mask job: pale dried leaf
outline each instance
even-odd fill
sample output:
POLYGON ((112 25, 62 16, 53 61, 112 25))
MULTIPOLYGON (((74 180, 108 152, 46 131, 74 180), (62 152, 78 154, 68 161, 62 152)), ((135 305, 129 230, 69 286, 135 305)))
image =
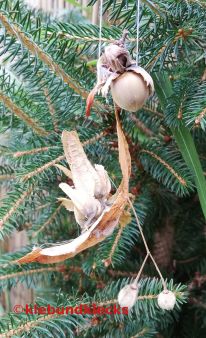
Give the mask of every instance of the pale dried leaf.
POLYGON ((98 176, 99 176, 99 183, 98 181, 95 187, 95 196, 98 198, 106 198, 109 196, 111 189, 111 183, 107 172, 102 165, 96 164, 94 166, 98 176))
POLYGON ((74 205, 72 201, 66 198, 58 198, 58 202, 59 200, 65 208, 70 211, 74 211, 74 205))
POLYGON ((70 242, 70 243, 44 249, 37 248, 25 256, 16 261, 20 264, 27 263, 34 261, 42 263, 56 263, 72 257, 104 240, 108 236, 111 234, 119 222, 120 218, 123 213, 128 202, 128 191, 129 179, 131 171, 131 160, 126 139, 123 133, 119 119, 118 112, 117 110, 115 113, 117 124, 118 144, 119 150, 119 159, 123 177, 120 185, 115 195, 115 199, 110 207, 104 210, 100 216, 92 226, 78 237, 70 242))
POLYGON ((84 190, 89 196, 94 196, 95 182, 95 178, 97 175, 94 169, 89 160, 88 160, 81 143, 78 136, 76 131, 67 132, 69 131, 63 131, 62 136, 62 140, 64 151, 66 158, 71 170, 75 187, 78 190, 84 190))
POLYGON ((67 168, 59 164, 55 164, 55 168, 56 167, 62 171, 66 176, 72 180, 73 180, 73 177, 71 171, 67 168))
POLYGON ((67 195, 72 201, 75 206, 80 212, 80 213, 84 215, 86 219, 91 219, 95 217, 96 215, 100 215, 102 211, 102 207, 100 202, 92 196, 88 195, 85 191, 80 188, 81 189, 75 189, 71 188, 68 184, 64 183, 60 183, 59 186, 67 195))

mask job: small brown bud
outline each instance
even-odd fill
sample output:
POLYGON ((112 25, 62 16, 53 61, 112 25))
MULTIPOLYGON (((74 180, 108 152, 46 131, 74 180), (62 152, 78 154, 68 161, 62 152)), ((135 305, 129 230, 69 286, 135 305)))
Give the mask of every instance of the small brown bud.
POLYGON ((105 267, 106 267, 110 266, 112 262, 110 258, 107 258, 109 259, 103 260, 103 262, 105 267))
POLYGON ((165 140, 163 141, 167 143, 170 142, 172 140, 171 136, 167 135, 165 135, 163 139, 165 140))

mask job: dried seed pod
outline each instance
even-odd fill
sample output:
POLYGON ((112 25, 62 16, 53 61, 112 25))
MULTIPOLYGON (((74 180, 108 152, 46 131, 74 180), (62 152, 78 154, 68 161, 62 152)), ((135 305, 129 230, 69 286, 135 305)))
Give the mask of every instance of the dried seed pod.
MULTIPOLYGON (((104 199, 106 199, 110 193, 111 187, 110 181, 108 175, 103 166, 97 165, 93 166, 87 158, 81 143, 78 136, 76 132, 71 132, 63 131, 62 136, 62 140, 65 154, 71 170, 71 176, 75 187, 78 191, 82 190, 83 192, 87 193, 88 197, 94 197, 98 199, 100 196, 104 199)), ((62 170, 63 170, 61 166, 57 166, 62 170)), ((64 172, 69 175, 68 171, 64 172)))
POLYGON ((99 178, 100 179, 96 180, 95 190, 95 194, 94 194, 97 199, 103 200, 103 201, 107 199, 110 193, 111 189, 111 183, 107 172, 102 165, 96 164, 94 166, 96 171, 99 178))
POLYGON ((136 303, 138 291, 138 287, 136 283, 132 283, 132 284, 125 285, 120 291, 118 295, 118 302, 121 307, 128 307, 128 309, 131 309, 134 305, 136 303))
POLYGON ((171 291, 167 290, 163 290, 158 296, 158 297, 157 301, 160 308, 166 310, 172 310, 174 307, 176 302, 176 298, 175 294, 171 291))
POLYGON ((110 71, 118 73, 123 73, 127 67, 128 67, 132 64, 132 60, 126 48, 117 44, 110 44, 109 46, 105 47, 105 51, 101 58, 103 58, 101 60, 103 64, 103 66, 107 67, 110 71))
POLYGON ((121 108, 131 112, 135 112, 140 109, 148 98, 153 92, 154 87, 153 85, 153 81, 150 75, 143 69, 140 67, 132 66, 127 69, 127 71, 122 74, 111 82, 111 90, 113 99, 116 104, 121 108))
POLYGON ((105 52, 99 59, 97 63, 97 84, 90 93, 87 99, 86 112, 86 116, 90 116, 90 110, 93 103, 95 94, 97 93, 101 93, 103 97, 106 97, 111 87, 112 96, 115 103, 121 108, 131 112, 134 112, 138 110, 143 106, 145 102, 154 91, 154 85, 151 76, 142 68, 136 65, 135 61, 131 59, 129 53, 123 45, 113 44, 105 48, 105 52))
POLYGON ((79 225, 85 227, 85 228, 89 225, 91 225, 92 221, 93 221, 97 220, 95 219, 100 216, 103 210, 102 204, 94 197, 90 195, 82 189, 75 189, 71 188, 68 184, 64 183, 60 183, 59 186, 69 197, 72 201, 74 205, 74 211, 76 220, 79 225))
MULTIPOLYGON (((122 180, 115 194, 108 198, 109 207, 105 207, 102 213, 95 222, 84 231, 81 235, 65 244, 65 242, 59 244, 55 246, 51 246, 46 248, 42 248, 38 247, 14 262, 22 264, 33 262, 35 261, 44 264, 60 262, 72 257, 104 240, 114 229, 117 225, 125 209, 128 202, 129 192, 128 193, 129 180, 131 173, 131 160, 127 142, 122 130, 117 109, 115 113, 117 124, 117 129, 119 153, 119 161, 122 173, 122 180)), ((66 203, 64 198, 64 204, 69 210, 73 208, 74 203, 66 203)), ((80 202, 76 199, 75 195, 75 200, 78 204, 80 202)), ((74 178, 73 172, 72 177, 74 178)))

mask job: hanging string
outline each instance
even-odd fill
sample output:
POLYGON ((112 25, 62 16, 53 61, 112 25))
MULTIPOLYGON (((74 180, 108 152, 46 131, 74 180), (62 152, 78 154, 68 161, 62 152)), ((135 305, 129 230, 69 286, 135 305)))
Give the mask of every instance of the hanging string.
POLYGON ((136 0, 136 29, 137 33, 136 38, 136 64, 138 67, 139 59, 139 36, 140 20, 140 0, 136 0))
POLYGON ((99 59, 101 55, 101 51, 102 37, 102 27, 103 11, 103 0, 100 0, 99 15, 99 40, 98 53, 98 57, 99 59))

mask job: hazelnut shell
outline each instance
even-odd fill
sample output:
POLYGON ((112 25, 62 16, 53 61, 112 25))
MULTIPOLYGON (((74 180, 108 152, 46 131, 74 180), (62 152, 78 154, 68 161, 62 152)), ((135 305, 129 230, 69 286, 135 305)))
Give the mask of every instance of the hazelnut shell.
POLYGON ((140 109, 144 104, 150 94, 149 88, 141 75, 136 73, 132 71, 127 71, 121 75, 116 79, 112 81, 111 86, 111 91, 114 102, 121 108, 131 112, 134 112, 140 109))

